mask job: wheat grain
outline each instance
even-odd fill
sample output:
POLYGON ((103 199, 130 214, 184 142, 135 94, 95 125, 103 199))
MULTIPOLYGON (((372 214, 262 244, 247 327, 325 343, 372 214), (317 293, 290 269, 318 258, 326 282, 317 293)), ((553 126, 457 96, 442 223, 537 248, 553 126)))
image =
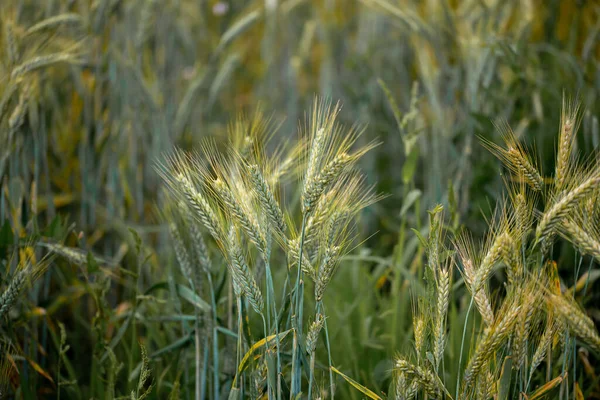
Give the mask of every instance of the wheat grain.
POLYGON ((556 201, 553 204, 543 215, 536 229, 536 242, 541 243, 549 241, 558 224, 564 220, 567 214, 573 210, 579 200, 583 199, 587 195, 594 191, 600 181, 600 175, 593 174, 556 201))
POLYGON ((315 287, 315 297, 316 301, 321 301, 326 288, 332 277, 335 271, 335 268, 337 264, 340 251, 340 246, 334 246, 326 249, 318 271, 317 276, 315 287))
POLYGON ((217 216, 208 202, 202 194, 196 190, 189 178, 182 174, 178 174, 176 177, 176 181, 181 185, 181 190, 185 198, 190 206, 192 211, 194 211, 194 215, 217 241, 222 240, 223 235, 221 225, 217 216))
POLYGON ((510 334, 517 320, 517 316, 521 309, 521 305, 511 305, 505 315, 497 320, 495 325, 489 327, 485 332, 467 366, 463 380, 463 393, 472 384, 482 368, 487 359, 499 348, 502 343, 510 334))
POLYGON ((286 231, 286 224, 284 220, 283 213, 272 192, 266 180, 256 164, 251 164, 249 167, 251 181, 253 188, 259 199, 261 205, 264 211, 268 215, 268 220, 279 234, 284 234, 286 231))
POLYGON ((19 294, 25 285, 28 275, 30 271, 27 269, 21 269, 16 273, 8 286, 5 290, 0 297, 0 321, 14 304, 19 294))
POLYGON ((257 221, 255 216, 235 198, 232 192, 227 186, 223 180, 217 178, 214 182, 215 188, 222 201, 231 215, 235 218, 249 238, 252 243, 256 246, 263 256, 268 257, 267 242, 265 238, 265 235, 257 221))
POLYGON ((590 255, 600 262, 600 241, 597 240, 598 235, 593 235, 588 232, 595 232, 595 227, 588 227, 591 229, 583 229, 578 223, 571 219, 565 219, 562 225, 568 237, 577 247, 582 253, 590 255))
POLYGON ((316 316, 315 321, 311 325, 307 336, 306 343, 307 353, 312 354, 315 352, 318 340, 318 337, 324 324, 325 320, 324 316, 319 313, 316 316))
POLYGON ((567 106, 566 101, 563 97, 563 108, 561 113, 560 128, 560 132, 558 142, 558 150, 554 181, 555 191, 558 192, 565 186, 565 181, 568 177, 569 171, 571 169, 570 162, 572 155, 572 151, 575 135, 577 129, 579 117, 579 104, 575 102, 568 102, 567 106))
POLYGON ((181 271, 184 276, 193 287, 195 286, 195 282, 193 270, 191 260, 182 238, 178 229, 175 223, 169 223, 169 230, 174 243, 175 253, 181 271))
POLYGON ((345 168, 352 162, 354 158, 346 153, 342 153, 329 162, 317 176, 306 185, 303 195, 303 212, 306 214, 310 214, 319 200, 325 190, 334 180, 338 178, 345 168))
POLYGON ((600 338, 593 322, 578 305, 575 304, 572 300, 565 297, 566 296, 550 295, 548 296, 548 300, 572 332, 593 348, 595 351, 600 353, 600 338))
POLYGON ((245 296, 257 314, 261 314, 264 307, 264 301, 260 290, 253 275, 249 269, 241 249, 235 228, 232 227, 229 231, 228 240, 228 252, 230 261, 229 265, 231 266, 230 270, 234 283, 234 288, 238 297, 245 296))
POLYGON ((422 367, 414 365, 403 359, 397 359, 395 363, 395 369, 400 372, 405 374, 407 377, 415 379, 423 390, 430 396, 434 398, 439 398, 443 393, 450 398, 451 397, 437 376, 436 376, 430 371, 422 367))
POLYGON ((439 366, 443 358, 445 343, 445 320, 448 307, 450 291, 450 277, 448 265, 446 268, 441 268, 438 273, 437 290, 437 297, 435 326, 434 349, 434 356, 436 371, 439 366))

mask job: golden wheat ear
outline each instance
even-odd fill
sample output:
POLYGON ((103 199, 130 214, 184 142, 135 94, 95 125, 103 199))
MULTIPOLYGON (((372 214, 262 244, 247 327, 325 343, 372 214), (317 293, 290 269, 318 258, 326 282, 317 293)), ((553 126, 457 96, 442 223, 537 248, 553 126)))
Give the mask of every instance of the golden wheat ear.
POLYGON ((519 181, 525 181, 534 191, 542 191, 544 186, 544 181, 540 173, 534 160, 519 141, 515 134, 506 121, 499 121, 495 123, 496 128, 500 133, 505 144, 505 148, 485 138, 481 138, 482 144, 504 164, 519 181))
POLYGON ((546 209, 541 216, 536 229, 536 243, 541 244, 543 252, 547 249, 552 242, 554 236, 557 231, 560 224, 567 220, 567 216, 577 209, 579 205, 597 190, 600 183, 600 164, 596 163, 590 167, 584 167, 574 166, 569 174, 568 179, 565 183, 562 191, 558 193, 554 193, 547 202, 546 209))
POLYGON ((562 108, 560 120, 560 128, 554 180, 554 190, 556 193, 561 191, 564 187, 569 175, 569 171, 574 167, 573 162, 574 158, 573 149, 577 130, 581 121, 581 105, 578 99, 569 99, 563 96, 562 108))

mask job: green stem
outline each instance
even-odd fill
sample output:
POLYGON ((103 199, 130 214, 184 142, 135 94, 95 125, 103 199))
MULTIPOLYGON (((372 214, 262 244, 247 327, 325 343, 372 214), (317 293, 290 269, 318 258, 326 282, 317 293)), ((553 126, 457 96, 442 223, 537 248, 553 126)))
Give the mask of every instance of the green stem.
MULTIPOLYGON (((267 306, 268 308, 271 301, 274 315, 274 323, 276 343, 277 361, 277 399, 280 400, 281 398, 281 365, 280 354, 279 323, 278 314, 277 309, 273 282, 270 266, 270 264, 267 259, 265 267, 266 271, 267 289, 267 306)), ((271 329, 271 326, 269 326, 269 333, 271 329)), ((270 314, 268 310, 268 314, 270 314)))
POLYGON ((324 327, 326 339, 326 345, 328 357, 329 368, 330 390, 331 399, 334 400, 335 396, 335 386, 333 377, 332 364, 331 349, 327 321, 325 314, 324 305, 321 300, 319 303, 319 309, 324 319, 324 327))
POLYGON ((207 275, 211 297, 212 308, 213 324, 213 374, 214 398, 219 398, 220 394, 219 381, 219 355, 218 351, 217 322, 217 310, 214 287, 211 274, 207 271, 207 275))
POLYGON ((455 399, 459 399, 460 379, 460 372, 464 347, 465 340, 468 321, 472 306, 473 306, 474 296, 471 296, 470 302, 465 319, 465 323, 464 324, 460 350, 459 361, 457 370, 456 393, 455 399))
POLYGON ((294 398, 301 392, 301 374, 302 372, 300 366, 301 361, 300 346, 297 344, 301 337, 302 327, 302 305, 303 295, 302 272, 303 247, 305 236, 306 224, 308 215, 304 214, 302 222, 301 233, 299 247, 299 251, 297 271, 297 279, 295 285, 295 302, 293 324, 294 329, 296 333, 294 343, 295 345, 293 357, 291 397, 294 398))
POLYGON ((236 356, 236 371, 233 383, 232 384, 232 389, 236 389, 240 384, 239 382, 240 378, 238 372, 241 361, 242 353, 243 328, 242 308, 242 304, 241 297, 237 296, 236 300, 237 300, 238 327, 237 347, 236 356))

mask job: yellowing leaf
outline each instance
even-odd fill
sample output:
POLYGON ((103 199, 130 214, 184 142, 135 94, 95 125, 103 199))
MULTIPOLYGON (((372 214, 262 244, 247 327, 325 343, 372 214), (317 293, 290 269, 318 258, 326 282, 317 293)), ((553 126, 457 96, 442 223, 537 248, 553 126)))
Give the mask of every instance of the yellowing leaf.
MULTIPOLYGON (((529 400, 533 400, 540 399, 546 396, 552 390, 560 385, 564 379, 564 376, 559 376, 548 382, 536 390, 529 398, 529 400)), ((567 374, 565 371, 565 377, 567 374)))
MULTIPOLYGON (((253 357, 255 352, 262 347, 267 343, 273 341, 277 335, 271 335, 266 338, 264 338, 255 343, 247 352, 242 359, 238 367, 238 375, 246 369, 251 359, 257 358, 258 357, 253 357)), ((279 333, 279 339, 280 341, 287 336, 291 330, 292 329, 279 333)), ((234 388, 236 383, 234 379, 234 381, 232 385, 234 388)))
POLYGON ((30 359, 27 359, 28 363, 33 367, 35 371, 54 384, 54 382, 51 376, 38 364, 34 361, 30 359))
POLYGON ((337 369, 335 367, 331 366, 331 370, 341 376, 349 383, 355 388, 370 398, 376 400, 382 400, 382 398, 378 395, 369 389, 355 381, 351 378, 347 376, 337 369))

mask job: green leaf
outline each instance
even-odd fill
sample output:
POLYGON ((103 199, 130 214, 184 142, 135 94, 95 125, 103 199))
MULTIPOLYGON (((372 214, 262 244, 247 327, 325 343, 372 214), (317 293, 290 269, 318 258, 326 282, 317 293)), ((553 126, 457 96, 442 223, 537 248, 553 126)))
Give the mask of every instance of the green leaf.
POLYGON ((546 383, 539 388, 529 396, 529 400, 533 400, 540 399, 544 397, 549 394, 549 392, 556 388, 561 384, 564 379, 565 378, 561 375, 546 383))
POLYGON ((390 106, 394 115, 397 125, 399 132, 403 134, 401 113, 397 104, 389 88, 382 79, 378 79, 377 82, 384 92, 390 106))
POLYGON ((412 189, 406 196, 404 200, 403 205, 400 212, 400 216, 404 216, 411 206, 421 197, 422 193, 419 189, 412 189))
POLYGON ((180 296, 187 301, 199 309, 206 312, 211 310, 211 306, 190 289, 188 287, 178 284, 176 284, 177 291, 180 296))
POLYGON ((173 351, 186 346, 192 341, 193 337, 193 332, 189 332, 191 333, 185 336, 166 346, 156 351, 149 356, 152 359, 158 357, 163 354, 173 351))
POLYGON ((100 269, 98 264, 91 252, 87 252, 87 271, 90 275, 91 274, 98 272, 100 269))
POLYGON ((14 235, 8 219, 5 219, 1 229, 0 230, 0 259, 5 259, 7 255, 7 247, 13 244, 14 240, 14 235))
MULTIPOLYGON (((211 310, 211 306, 205 301, 196 294, 189 288, 180 284, 176 284, 175 286, 178 295, 182 298, 201 310, 206 312, 211 310)), ((144 295, 147 295, 157 290, 169 290, 169 286, 168 283, 163 281, 156 284, 147 289, 144 295)))
POLYGON ((238 400, 240 397, 240 391, 238 388, 234 388, 232 387, 229 394, 228 399, 229 400, 238 400))
POLYGON ((132 235, 134 239, 136 248, 136 255, 139 255, 141 251, 142 244, 142 240, 140 236, 137 231, 132 228, 128 228, 129 231, 132 235))
POLYGON ((242 359, 238 367, 238 375, 242 373, 248 366, 252 356, 259 349, 264 346, 268 343, 275 341, 276 336, 278 336, 280 342, 291 332, 291 328, 289 330, 282 332, 277 335, 271 335, 256 342, 252 346, 246 353, 242 359))
POLYGON ((425 238, 417 229, 412 228, 410 229, 414 232, 418 239, 422 247, 427 247, 427 241, 425 238))
POLYGON ((419 155, 418 148, 415 147, 408 155, 407 159, 406 159, 402 169, 403 184, 407 184, 413 180, 416 169, 418 163, 419 155))
POLYGON ((510 387, 512 375, 512 356, 507 356, 504 361, 502 371, 498 383, 498 389, 499 395, 498 400, 507 400, 510 393, 510 387))

